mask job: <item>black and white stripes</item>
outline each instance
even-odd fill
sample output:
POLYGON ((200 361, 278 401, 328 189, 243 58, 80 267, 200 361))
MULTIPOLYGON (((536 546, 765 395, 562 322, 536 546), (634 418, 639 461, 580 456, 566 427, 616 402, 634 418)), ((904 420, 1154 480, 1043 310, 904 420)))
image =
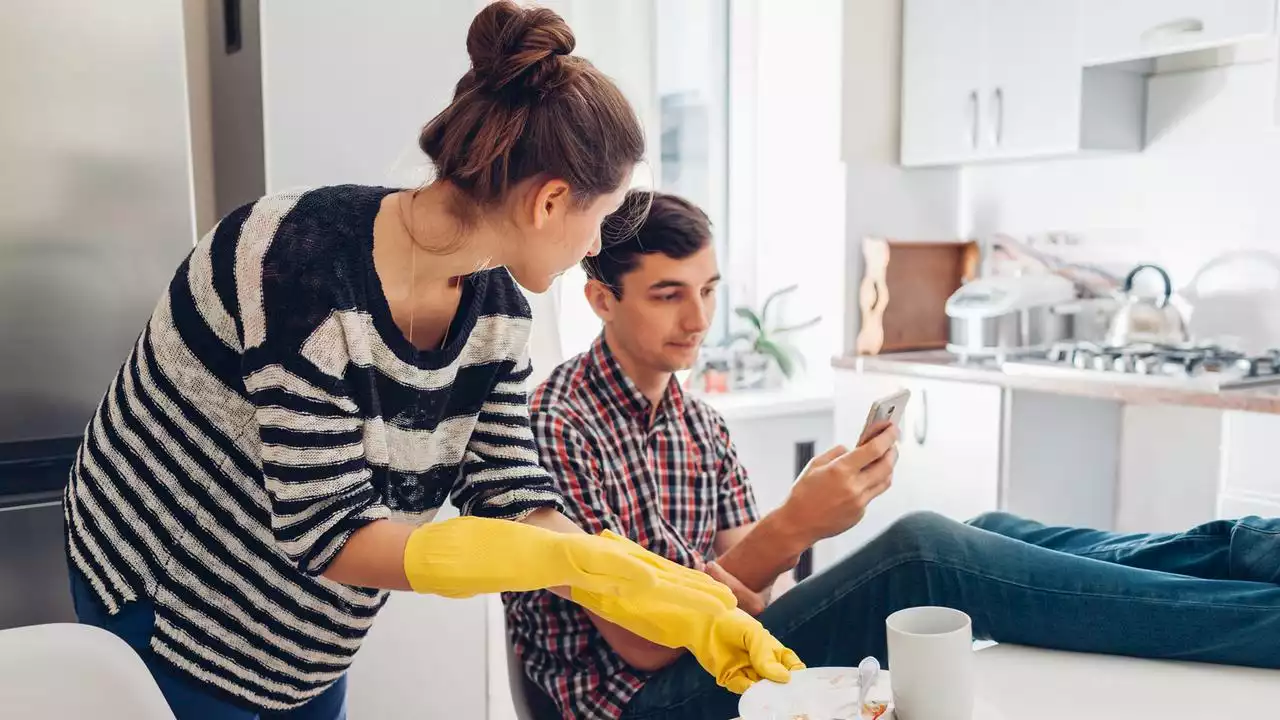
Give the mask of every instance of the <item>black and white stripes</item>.
POLYGON ((427 522, 448 496, 464 513, 511 518, 561 502, 537 462, 525 402, 529 309, 505 269, 469 277, 447 347, 424 353, 410 347, 393 323, 372 262, 372 222, 388 189, 345 186, 272 196, 233 212, 195 248, 172 282, 88 426, 65 497, 69 557, 111 613, 131 601, 152 601, 157 615, 152 650, 184 673, 260 709, 286 709, 314 697, 344 672, 385 598, 383 592, 341 585, 320 576, 355 529, 380 518, 427 522))

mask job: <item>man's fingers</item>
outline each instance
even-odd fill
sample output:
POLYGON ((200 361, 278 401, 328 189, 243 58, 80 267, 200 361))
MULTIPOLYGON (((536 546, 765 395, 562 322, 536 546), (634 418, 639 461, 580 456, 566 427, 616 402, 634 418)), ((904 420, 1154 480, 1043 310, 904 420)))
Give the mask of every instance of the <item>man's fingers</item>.
POLYGON ((847 471, 855 472, 868 466, 882 457, 892 449, 899 439, 899 432, 897 426, 892 424, 863 444, 845 454, 833 462, 843 466, 847 471))
POLYGON ((848 453, 850 451, 843 445, 836 445, 810 460, 810 464, 817 466, 824 465, 834 461, 848 453))
POLYGON ((892 486, 892 476, 888 475, 882 480, 864 489, 861 498, 861 504, 864 509, 874 500, 887 491, 892 486))
POLYGON ((743 584, 740 580, 713 561, 706 565, 706 571, 711 577, 727 586, 737 598, 739 608, 751 615, 755 616, 763 612, 765 605, 762 597, 743 584))
POLYGON ((891 486, 896 458, 896 450, 873 463, 862 471, 861 476, 866 481, 861 490, 864 504, 884 493, 891 486))

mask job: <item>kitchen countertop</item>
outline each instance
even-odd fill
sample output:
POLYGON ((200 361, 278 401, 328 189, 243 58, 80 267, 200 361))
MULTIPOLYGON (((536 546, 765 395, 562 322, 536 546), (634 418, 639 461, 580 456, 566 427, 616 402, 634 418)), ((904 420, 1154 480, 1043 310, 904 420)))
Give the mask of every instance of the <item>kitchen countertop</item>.
POLYGON ((768 390, 750 390, 713 394, 694 394, 712 407, 727 421, 742 421, 793 415, 830 412, 834 409, 834 397, 831 382, 800 385, 768 390))
POLYGON ((1159 404, 1201 407, 1213 409, 1280 414, 1280 385, 1214 392, 1192 387, 1185 388, 1155 387, 1136 382, 1127 383, 1122 379, 1091 380, 1083 377, 1066 377, 1047 372, 1043 375, 1027 372, 1014 374, 1002 371, 994 362, 962 361, 956 356, 945 351, 922 351, 869 356, 838 356, 832 360, 834 368, 864 372, 889 374, 929 379, 992 384, 1013 389, 1097 398, 1137 404, 1159 404))

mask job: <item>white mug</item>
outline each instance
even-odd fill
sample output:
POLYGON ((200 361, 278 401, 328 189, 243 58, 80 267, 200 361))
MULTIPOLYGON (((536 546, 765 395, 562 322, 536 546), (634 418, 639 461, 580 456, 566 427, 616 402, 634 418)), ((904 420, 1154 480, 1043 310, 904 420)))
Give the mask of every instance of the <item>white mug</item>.
POLYGON ((963 612, 951 608, 926 606, 909 608, 893 613, 886 620, 889 672, 896 720, 971 720, 973 715, 975 678, 971 618, 963 612))

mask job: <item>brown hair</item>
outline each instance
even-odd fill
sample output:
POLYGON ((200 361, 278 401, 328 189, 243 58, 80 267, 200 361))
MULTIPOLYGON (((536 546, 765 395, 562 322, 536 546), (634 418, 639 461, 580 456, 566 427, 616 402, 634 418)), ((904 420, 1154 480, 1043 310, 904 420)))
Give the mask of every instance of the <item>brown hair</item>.
POLYGON ((712 228, 709 218, 698 206, 683 198, 667 193, 643 190, 630 190, 618 210, 608 216, 602 226, 602 251, 596 256, 583 258, 581 264, 589 278, 599 281, 611 290, 615 297, 622 298, 622 278, 640 264, 641 256, 658 253, 677 260, 692 256, 711 243, 712 228))
POLYGON ((434 164, 437 178, 453 184, 473 206, 458 208, 464 213, 502 201, 511 186, 537 175, 566 181, 580 204, 616 189, 645 152, 642 128, 630 104, 611 80, 583 58, 570 55, 576 43, 573 32, 559 15, 546 8, 523 8, 508 0, 487 5, 473 20, 466 40, 471 67, 458 83, 451 104, 425 126, 418 143, 434 164))

